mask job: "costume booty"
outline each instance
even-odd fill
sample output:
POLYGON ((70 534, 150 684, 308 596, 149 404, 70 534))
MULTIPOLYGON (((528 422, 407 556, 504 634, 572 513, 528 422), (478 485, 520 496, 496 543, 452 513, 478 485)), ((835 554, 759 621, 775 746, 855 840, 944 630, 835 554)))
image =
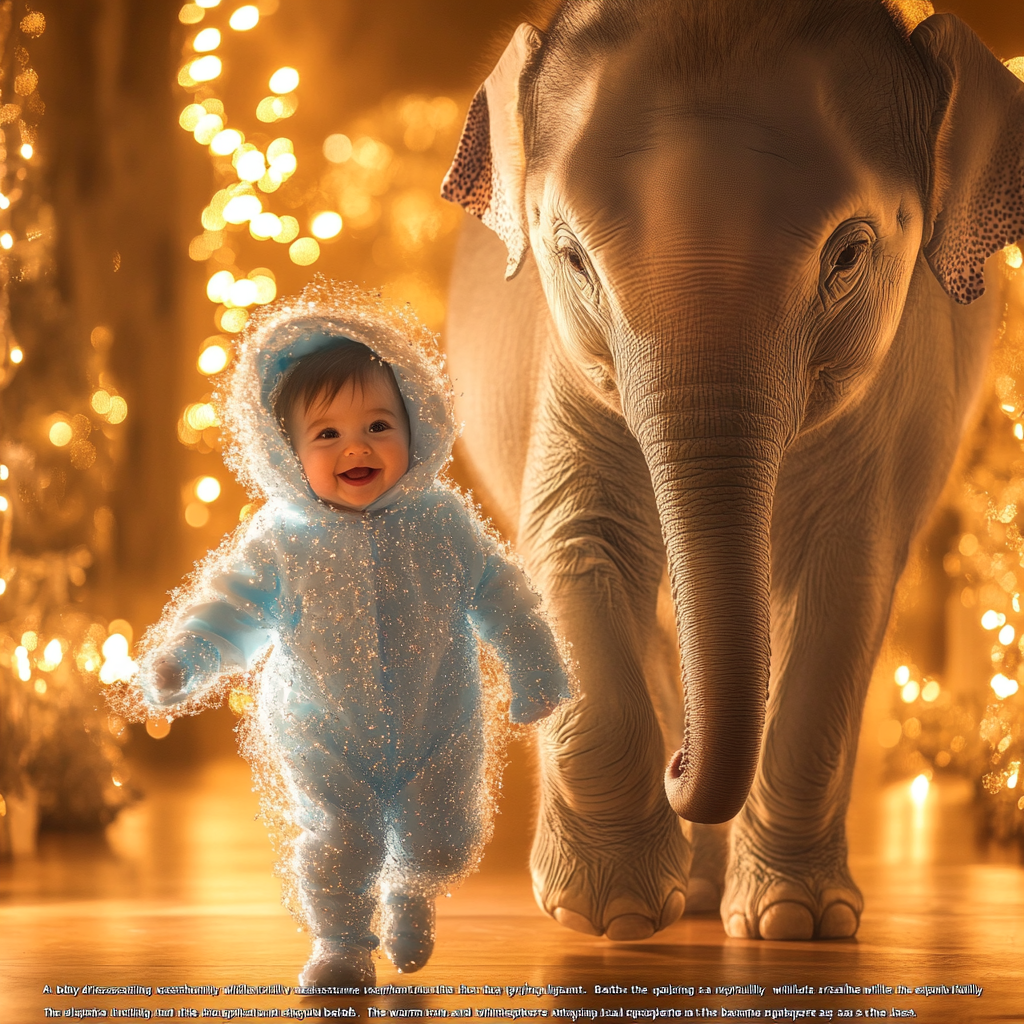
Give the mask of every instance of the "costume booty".
POLYGON ((383 947, 387 956, 401 973, 413 973, 426 965, 433 951, 435 934, 435 909, 433 900, 428 898, 394 893, 384 897, 382 919, 383 947))
POLYGON ((376 982, 375 968, 371 951, 367 948, 336 939, 318 938, 314 944, 313 951, 299 978, 299 986, 373 986, 376 982))

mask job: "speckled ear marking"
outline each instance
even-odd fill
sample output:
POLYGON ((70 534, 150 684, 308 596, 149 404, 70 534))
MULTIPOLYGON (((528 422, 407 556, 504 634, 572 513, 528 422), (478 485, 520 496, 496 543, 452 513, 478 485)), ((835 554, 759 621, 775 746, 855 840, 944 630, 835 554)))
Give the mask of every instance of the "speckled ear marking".
POLYGON ((442 198, 460 205, 494 231, 504 242, 508 251, 506 279, 512 279, 520 268, 529 246, 523 205, 524 163, 522 132, 518 112, 518 85, 523 72, 543 41, 540 34, 532 25, 522 24, 517 30, 494 70, 474 96, 454 159, 442 185, 442 198))
POLYGON ((940 82, 944 104, 935 138, 929 214, 935 229, 925 248, 925 256, 944 289, 957 303, 968 304, 984 294, 983 270, 986 259, 1001 248, 1024 237, 1024 84, 1002 65, 971 30, 953 15, 941 14, 925 19, 911 35, 911 41, 940 82))

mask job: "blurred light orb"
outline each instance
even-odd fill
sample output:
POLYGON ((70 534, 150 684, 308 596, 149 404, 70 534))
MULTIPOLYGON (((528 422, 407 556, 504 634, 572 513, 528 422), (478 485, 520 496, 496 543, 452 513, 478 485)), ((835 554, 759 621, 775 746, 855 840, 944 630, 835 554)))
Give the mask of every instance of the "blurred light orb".
POLYGON ((7 586, 6 580, 0 577, 0 597, 6 592, 7 586))
POLYGON ((207 346, 200 354, 197 361, 197 366, 200 372, 207 376, 217 374, 225 368, 229 361, 228 351, 222 346, 218 344, 207 346))
POLYGON ((258 23, 260 18, 259 9, 254 5, 245 5, 236 9, 229 18, 229 24, 231 28, 237 31, 246 31, 255 27, 258 23))
POLYGON ((1005 621, 1006 617, 989 608, 981 617, 981 624, 984 629, 988 630, 992 630, 1002 625, 1005 621))
POLYGON ((1011 696, 1017 692, 1019 687, 1016 680, 1008 677, 1001 673, 996 673, 992 678, 990 682, 991 688, 998 698, 1005 699, 1011 696))
POLYGON ((257 292, 256 303, 262 305, 273 301, 277 294, 276 283, 271 271, 260 268, 260 270, 252 272, 250 277, 256 287, 257 292))
POLYGON ((283 229, 281 219, 276 215, 270 212, 263 212, 250 220, 250 234, 259 239, 272 239, 283 229))
POLYGON ((199 502, 191 502, 186 507, 184 511, 184 517, 188 526, 195 528, 202 528, 209 522, 210 516, 210 512, 207 506, 199 502))
POLYGON ((6 481, 9 477, 10 473, 9 468, 6 464, 0 464, 0 481, 6 481))
POLYGON ((911 680, 901 688, 901 699, 906 703, 913 703, 918 697, 920 693, 920 685, 916 680, 911 680))
POLYGON ((999 642, 1005 646, 1010 644, 1013 642, 1015 635, 1015 631, 1012 625, 1006 624, 999 630, 998 637, 999 642))
POLYGON ((228 296, 232 305, 236 307, 244 308, 255 303, 257 296, 257 288, 255 282, 246 278, 236 281, 232 285, 228 296))
POLYGON ((348 136, 340 133, 335 133, 327 137, 324 141, 322 149, 325 159, 332 163, 338 164, 343 163, 350 159, 353 150, 352 143, 348 136))
POLYGON ((193 134, 196 141, 203 145, 209 145, 212 141, 224 128, 223 120, 220 115, 207 113, 202 116, 195 127, 193 134))
POLYGON ((110 411, 112 399, 111 395, 105 389, 99 389, 92 394, 91 399, 91 406, 96 413, 102 416, 107 415, 110 411))
POLYGON ((47 664, 55 667, 60 664, 63 657, 63 650, 59 639, 54 638, 44 647, 43 658, 47 664))
POLYGON ((1018 245, 1010 244, 1004 247, 1004 257, 1008 266, 1014 269, 1019 269, 1024 263, 1024 256, 1018 245))
POLYGON ((221 39, 221 34, 219 30, 211 26, 200 31, 196 36, 192 45, 195 52, 204 53, 215 49, 220 45, 221 39))
POLYGON ((28 143, 24 143, 20 148, 20 153, 23 158, 27 160, 31 159, 34 154, 34 147, 28 143))
POLYGON ((111 399, 110 411, 107 415, 108 422, 115 425, 124 421, 127 416, 128 408, 125 399, 120 396, 114 395, 111 399))
POLYGON ((9 357, 11 362, 15 364, 20 364, 24 358, 24 353, 19 347, 15 347, 10 350, 9 357))
POLYGON ((10 250, 13 246, 13 235, 8 231, 4 231, 0 236, 0 246, 5 250, 10 250))
POLYGON ((101 649, 105 658, 110 659, 118 659, 127 657, 129 649, 129 644, 127 638, 123 635, 119 633, 112 633, 104 642, 101 649))
POLYGON ((271 76, 269 82, 269 87, 272 92, 280 95, 291 92, 297 88, 300 78, 298 71, 292 67, 285 66, 278 69, 271 76))
POLYGON ((179 116, 179 125, 185 130, 189 132, 194 132, 201 118, 207 114, 206 109, 200 104, 193 103, 186 106, 181 112, 179 116))
POLYGON ((334 211, 325 211, 315 216, 311 225, 311 234, 320 239, 328 239, 336 237, 342 231, 342 217, 334 211))
POLYGON ((219 303, 224 302, 235 282, 233 274, 229 271, 223 270, 212 275, 207 284, 207 295, 210 301, 219 303))
POLYGON ((225 129, 216 134, 210 144, 210 148, 215 154, 223 156, 231 155, 237 148, 243 144, 244 140, 242 133, 234 129, 225 129))
POLYGON ((263 154, 255 149, 242 154, 236 162, 236 169, 239 179, 252 182, 258 181, 266 171, 266 166, 263 154))
POLYGON ((220 75, 222 70, 222 62, 217 56, 210 54, 196 59, 188 66, 188 73, 197 82, 212 81, 220 75))
POLYGON ((297 168, 297 159, 293 153, 289 152, 284 152, 272 158, 272 169, 276 174, 280 175, 282 179, 291 176, 297 168))
POLYGON ((219 425, 219 420, 213 405, 207 402, 190 404, 186 409, 184 417, 189 426, 200 432, 213 426, 219 425))
POLYGON ((227 223, 240 224, 250 220, 262 212, 262 204, 257 196, 249 194, 243 194, 232 197, 225 206, 223 213, 223 218, 227 223))
POLYGON ((939 696, 941 689, 940 684, 934 680, 928 680, 925 684, 921 692, 922 699, 926 702, 934 702, 939 696))
POLYGON ((180 8, 178 15, 178 20, 183 24, 189 25, 196 24, 202 21, 205 16, 205 12, 200 4, 194 3, 187 3, 180 8))
POLYGON ((226 310, 220 318, 219 328, 228 333, 238 333, 243 329, 248 319, 248 312, 243 308, 232 308, 226 310))
POLYGON ((5 512, 9 509, 9 504, 8 500, 6 496, 0 495, 0 512, 5 512))
POLYGON ((293 93, 282 96, 269 96, 260 101, 257 107, 256 114, 258 119, 266 123, 271 123, 280 119, 291 117, 297 111, 298 103, 293 93))
POLYGON ((47 685, 45 681, 41 678, 35 680, 34 685, 34 689, 36 693, 41 694, 45 694, 47 690, 47 685))
POLYGON ((147 720, 146 725, 146 732, 152 738, 158 740, 164 738, 169 734, 171 727, 171 723, 169 719, 163 718, 152 718, 147 720))
POLYGON ((48 434, 49 439, 52 444, 57 447, 63 447, 71 442, 73 435, 73 430, 70 424, 66 421, 62 419, 58 419, 50 427, 48 434))
POLYGON ((913 802, 919 806, 925 804, 930 786, 928 776, 922 773, 915 777, 910 786, 910 792, 913 802))
POLYGON ((211 503, 217 499, 221 493, 221 486, 217 478, 210 476, 204 476, 197 481, 194 488, 196 497, 201 501, 207 504, 211 503))
POLYGON ((267 159, 273 164, 283 153, 294 153, 294 146, 292 140, 286 137, 280 137, 273 140, 267 148, 267 159))
POLYGON ((8 197, 2 193, 0 193, 0 210, 7 210, 10 206, 10 201, 8 197))
POLYGON ((896 684, 902 687, 910 680, 910 670, 908 666, 904 665, 899 665, 895 671, 894 676, 896 684))
POLYGON ((300 266, 307 266, 316 262, 320 255, 320 248, 318 243, 314 238, 304 237, 296 240, 289 246, 289 258, 296 264, 300 266))
POLYGON ((272 236, 276 242, 284 244, 292 242, 298 236, 299 230, 299 224, 297 219, 289 215, 281 216, 282 229, 279 234, 272 236))

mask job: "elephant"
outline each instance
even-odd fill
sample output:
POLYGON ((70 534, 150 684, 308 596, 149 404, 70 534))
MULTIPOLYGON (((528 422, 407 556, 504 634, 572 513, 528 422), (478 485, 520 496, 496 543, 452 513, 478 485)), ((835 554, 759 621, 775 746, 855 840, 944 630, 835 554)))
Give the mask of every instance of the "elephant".
POLYGON ((999 251, 1024 235, 1024 86, 959 19, 912 0, 563 0, 544 29, 522 23, 474 98, 441 194, 467 211, 451 278, 445 345, 464 433, 460 451, 467 477, 502 533, 514 543, 573 652, 582 695, 539 733, 539 813, 530 864, 537 903, 563 926, 612 940, 644 939, 696 907, 717 906, 729 937, 800 940, 852 937, 859 926, 864 900, 848 869, 845 819, 865 697, 912 541, 939 497, 983 382, 988 351, 1001 314, 999 251))

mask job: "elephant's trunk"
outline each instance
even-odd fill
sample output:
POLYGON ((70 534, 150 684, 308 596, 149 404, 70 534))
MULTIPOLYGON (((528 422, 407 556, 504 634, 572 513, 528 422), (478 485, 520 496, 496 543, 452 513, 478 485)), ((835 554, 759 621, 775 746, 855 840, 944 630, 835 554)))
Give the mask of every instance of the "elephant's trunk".
POLYGON ((691 821, 710 823, 728 820, 741 809, 754 779, 764 722, 770 662, 769 617, 770 558, 769 535, 774 489, 783 446, 780 410, 744 386, 725 387, 720 384, 674 391, 632 403, 626 415, 645 455, 650 471, 666 545, 683 667, 685 712, 683 745, 669 763, 665 778, 668 800, 679 815, 691 821))

